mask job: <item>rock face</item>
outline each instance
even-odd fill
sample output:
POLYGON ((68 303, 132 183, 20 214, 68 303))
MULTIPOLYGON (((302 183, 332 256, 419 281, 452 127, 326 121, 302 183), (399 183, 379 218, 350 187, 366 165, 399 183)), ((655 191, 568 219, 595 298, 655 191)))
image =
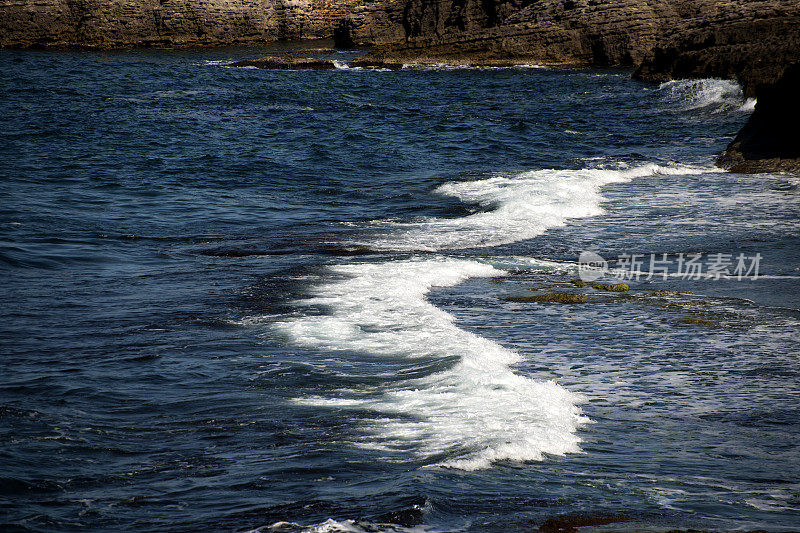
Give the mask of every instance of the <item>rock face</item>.
POLYGON ((337 43, 342 44, 378 44, 376 54, 417 60, 448 60, 452 58, 483 60, 492 59, 525 59, 542 63, 565 63, 607 65, 632 65, 642 60, 653 48, 669 23, 679 16, 673 5, 666 1, 617 0, 613 2, 590 0, 408 0, 404 2, 380 1, 362 5, 347 16, 337 31, 337 43))
POLYGON ((731 171, 748 173, 777 171, 800 172, 800 64, 796 64, 785 71, 778 81, 773 84, 758 85, 755 90, 758 101, 755 110, 746 124, 718 161, 718 165, 731 171))
POLYGON ((0 47, 70 47, 103 48, 139 46, 181 46, 234 44, 305 38, 331 38, 337 22, 358 4, 358 0, 151 0, 0 0, 0 47))
POLYGON ((375 44, 379 47, 376 54, 394 58, 423 59, 473 58, 477 60, 523 58, 544 63, 566 63, 605 66, 634 66, 653 61, 657 49, 664 56, 694 46, 702 50, 716 41, 720 47, 734 47, 743 42, 762 42, 765 48, 774 44, 784 46, 785 37, 797 41, 800 12, 800 2, 792 0, 577 0, 373 0, 359 6, 346 16, 337 29, 336 38, 339 45, 375 44))
POLYGON ((711 77, 737 79, 743 86, 747 97, 755 96, 757 86, 768 83, 775 83, 789 66, 800 60, 800 2, 757 2, 723 2, 712 14, 702 11, 685 26, 670 30, 659 45, 649 54, 634 73, 634 77, 645 80, 660 81, 683 78, 706 78, 711 77))

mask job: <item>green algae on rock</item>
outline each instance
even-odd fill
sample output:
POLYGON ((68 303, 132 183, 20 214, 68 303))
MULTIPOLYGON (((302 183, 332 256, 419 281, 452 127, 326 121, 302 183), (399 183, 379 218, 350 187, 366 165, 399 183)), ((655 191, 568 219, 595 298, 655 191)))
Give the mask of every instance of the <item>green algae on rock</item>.
POLYGON ((674 297, 684 295, 691 295, 695 294, 691 291, 681 290, 677 290, 659 289, 654 291, 653 291, 652 295, 656 297, 674 297))
POLYGON ((581 294, 559 292, 551 292, 547 293, 528 296, 511 296, 503 298, 505 301, 514 302, 537 302, 554 303, 571 304, 584 303, 588 302, 588 296, 581 294))
POLYGON ((630 289, 629 285, 623 283, 615 284, 610 284, 594 283, 590 286, 595 289, 610 292, 626 292, 630 289))
POLYGON ((696 325, 704 326, 714 328, 722 327, 719 321, 699 316, 683 317, 677 321, 679 324, 696 325))

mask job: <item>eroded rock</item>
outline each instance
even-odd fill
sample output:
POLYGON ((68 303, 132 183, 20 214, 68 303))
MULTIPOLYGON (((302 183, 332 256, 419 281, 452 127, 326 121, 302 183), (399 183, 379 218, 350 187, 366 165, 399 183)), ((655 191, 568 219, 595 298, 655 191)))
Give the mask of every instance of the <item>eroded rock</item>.
POLYGON ((800 173, 800 63, 791 66, 774 84, 760 84, 756 90, 757 104, 752 115, 722 156, 717 161, 718 165, 734 172, 749 173, 782 171, 800 173))
POLYGON ((134 2, 117 0, 0 0, 0 47, 55 47, 110 48, 142 46, 203 46, 269 42, 281 39, 332 38, 335 27, 346 14, 361 4, 363 0, 294 0, 290 2, 278 0, 206 0, 199 2, 188 0, 138 0, 134 2))

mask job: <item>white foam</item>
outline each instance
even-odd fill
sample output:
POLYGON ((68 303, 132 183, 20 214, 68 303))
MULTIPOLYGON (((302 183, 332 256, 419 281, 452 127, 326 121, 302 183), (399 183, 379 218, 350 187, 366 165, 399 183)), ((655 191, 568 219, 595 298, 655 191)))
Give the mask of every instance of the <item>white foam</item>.
POLYGON ((415 63, 405 63, 401 66, 403 70, 441 71, 474 70, 482 71, 497 70, 526 69, 550 69, 547 65, 531 64, 522 64, 501 66, 481 65, 458 64, 438 63, 415 63))
POLYGON ((755 99, 744 99, 742 88, 739 84, 732 80, 716 79, 704 79, 673 80, 661 84, 658 89, 664 92, 671 101, 681 110, 686 111, 690 110, 707 109, 716 112, 741 111, 746 112, 752 111, 755 105, 755 99))
POLYGON ((382 72, 390 72, 391 70, 387 68, 377 67, 370 67, 352 66, 346 62, 337 60, 332 60, 334 66, 337 70, 352 71, 359 71, 382 72))
MULTIPOLYGON (((498 460, 529 461, 579 451, 578 427, 588 422, 578 407, 580 398, 554 382, 536 380, 514 373, 510 367, 521 359, 518 353, 456 326, 452 316, 428 302, 425 295, 434 287, 452 286, 472 277, 503 276, 501 268, 572 269, 576 266, 515 257, 489 261, 431 257, 380 263, 366 262, 330 267, 333 275, 312 289, 312 296, 295 304, 300 307, 324 307, 328 313, 282 317, 272 324, 294 344, 328 352, 356 352, 393 359, 451 362, 447 369, 421 378, 397 381, 384 390, 342 390, 327 396, 297 398, 297 404, 380 413, 384 416, 363 419, 354 445, 386 453, 386 459, 415 457, 427 464, 471 470, 485 468, 498 460)), ((652 175, 687 175, 718 171, 714 169, 650 164, 645 166, 570 170, 537 170, 510 177, 498 176, 477 181, 445 183, 435 191, 479 206, 481 211, 461 218, 428 220, 411 223, 380 222, 386 236, 364 243, 370 247, 391 250, 437 250, 503 244, 534 237, 573 218, 602 214, 600 187, 652 175)))
POLYGON ((336 60, 332 60, 332 62, 335 68, 341 70, 360 70, 360 68, 358 67, 350 67, 348 63, 344 61, 336 60))
POLYGON ((392 524, 366 523, 350 520, 344 520, 338 521, 333 519, 329 519, 321 523, 313 525, 305 526, 292 522, 278 522, 269 526, 262 527, 252 530, 247 533, 265 533, 269 532, 276 533, 378 533, 433 533, 433 530, 425 526, 409 527, 405 527, 392 524))
POLYGON ((443 258, 334 266, 332 271, 347 278, 316 286, 314 297, 297 303, 303 305, 326 306, 330 314, 299 317, 277 322, 276 326, 296 344, 329 351, 354 351, 392 358, 457 358, 450 369, 422 378, 407 381, 376 396, 365 397, 354 392, 339 398, 307 397, 296 400, 298 404, 376 411, 390 415, 387 419, 364 423, 363 438, 354 444, 370 449, 408 453, 437 465, 471 470, 489 467, 496 460, 542 460, 544 454, 560 455, 579 451, 576 430, 586 419, 581 416, 576 396, 552 381, 536 381, 514 373, 508 366, 520 360, 518 354, 494 342, 456 327, 452 316, 429 303, 424 296, 432 287, 456 285, 470 277, 498 276, 504 272, 481 262, 443 258))
POLYGON ((744 102, 740 107, 739 110, 745 112, 753 112, 758 101, 754 98, 747 98, 744 102))
POLYGON ((502 245, 536 237, 551 228, 562 226, 570 219, 595 216, 603 213, 601 187, 607 184, 625 182, 634 178, 658 175, 699 174, 719 170, 676 165, 668 166, 650 164, 632 168, 590 168, 575 170, 535 170, 512 177, 499 176, 475 181, 445 183, 434 191, 438 194, 455 197, 468 204, 476 204, 480 210, 468 216, 450 219, 432 218, 412 223, 401 223, 389 221, 375 221, 379 229, 388 230, 388 234, 355 244, 381 250, 408 251, 433 251, 502 245))
MULTIPOLYGON (((471 277, 502 276, 502 268, 574 269, 574 266, 514 257, 491 264, 477 260, 431 258, 377 263, 362 263, 330 267, 336 277, 313 288, 313 296, 295 304, 327 308, 328 314, 288 317, 274 325, 295 344, 325 351, 352 351, 379 357, 453 361, 448 369, 416 380, 407 380, 378 394, 342 390, 333 397, 307 397, 296 400, 299 404, 386 413, 386 418, 362 423, 363 434, 354 445, 390 453, 412 454, 427 463, 470 470, 484 468, 499 460, 541 460, 545 454, 559 455, 579 451, 578 426, 587 422, 578 409, 579 398, 554 382, 537 381, 514 373, 510 368, 521 356, 494 342, 457 327, 452 316, 429 303, 425 297, 432 287, 453 286, 471 277)), ((607 184, 661 174, 700 174, 713 169, 651 164, 633 168, 562 170, 537 170, 509 178, 499 176, 477 181, 445 183, 435 191, 479 206, 483 211, 456 219, 430 219, 409 224, 383 222, 387 237, 365 243, 377 249, 434 250, 503 244, 533 237, 572 218, 602 214, 600 188, 607 184)))
POLYGON ((225 67, 229 67, 236 61, 233 59, 224 59, 222 60, 202 60, 199 64, 203 66, 214 66, 225 67))

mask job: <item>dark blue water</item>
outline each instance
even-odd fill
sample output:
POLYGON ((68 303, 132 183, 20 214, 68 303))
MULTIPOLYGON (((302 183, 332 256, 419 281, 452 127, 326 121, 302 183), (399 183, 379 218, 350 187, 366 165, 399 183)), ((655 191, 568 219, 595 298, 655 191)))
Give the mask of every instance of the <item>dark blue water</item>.
POLYGON ((728 81, 678 82, 659 87, 632 81, 624 71, 533 69, 276 72, 226 67, 231 60, 265 55, 267 50, 232 49, 193 52, 45 53, 0 51, 0 340, 3 349, 0 394, 0 523, 7 530, 63 530, 462 531, 530 531, 550 517, 579 514, 626 517, 608 529, 675 528, 792 530, 800 527, 800 389, 797 347, 800 340, 800 177, 735 175, 713 171, 712 162, 747 118, 749 105, 728 81), (626 279, 632 290, 622 294, 574 287, 575 262, 583 249, 603 255, 761 254, 758 279, 626 279), (571 305, 512 300, 552 290, 588 295, 588 303, 571 305))

